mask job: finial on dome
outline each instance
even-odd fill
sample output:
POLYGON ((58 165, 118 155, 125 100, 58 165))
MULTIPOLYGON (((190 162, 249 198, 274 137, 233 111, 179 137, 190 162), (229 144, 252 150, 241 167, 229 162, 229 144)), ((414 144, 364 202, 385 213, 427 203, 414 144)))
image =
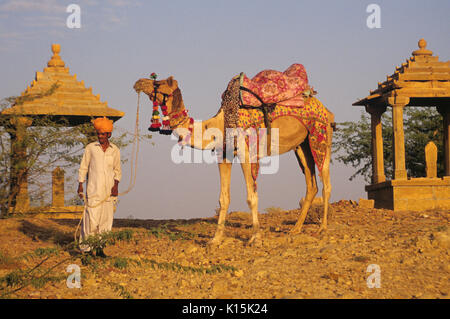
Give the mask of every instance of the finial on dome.
POLYGON ((422 49, 426 48, 427 43, 423 38, 419 40, 418 45, 420 49, 422 49))
POLYGON ((60 52, 60 48, 61 50, 60 44, 52 44, 51 48, 53 53, 55 54, 59 54, 60 52))
POLYGON ((64 61, 63 61, 59 55, 59 53, 61 49, 60 44, 52 44, 51 49, 53 53, 53 55, 47 65, 49 66, 47 67, 64 67, 65 65, 64 61))
POLYGON ((427 43, 423 38, 418 41, 419 50, 417 50, 413 51, 412 55, 415 56, 430 56, 432 55, 432 51, 426 49, 427 43))

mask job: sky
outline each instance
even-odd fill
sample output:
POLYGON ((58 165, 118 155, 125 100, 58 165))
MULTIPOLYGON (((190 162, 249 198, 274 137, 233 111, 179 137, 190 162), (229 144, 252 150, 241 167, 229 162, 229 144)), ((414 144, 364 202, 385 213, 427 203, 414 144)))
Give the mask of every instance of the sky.
MULTIPOLYGON (((351 104, 365 96, 406 60, 417 47, 418 40, 424 38, 428 43, 428 48, 443 61, 450 61, 450 0, 421 1, 411 0, 385 1, 370 0, 314 1, 289 0, 269 1, 201 0, 179 1, 99 0, 67 1, 45 0, 0 0, 0 97, 18 95, 32 82, 36 71, 42 71, 52 54, 50 49, 52 42, 61 44, 61 57, 73 73, 112 107, 126 113, 115 125, 117 131, 135 131, 137 96, 133 89, 135 81, 154 72, 162 79, 172 75, 177 80, 190 115, 197 120, 204 120, 215 115, 220 106, 221 95, 230 79, 242 71, 251 78, 263 69, 284 70, 294 63, 305 65, 310 84, 318 91, 317 98, 334 113, 336 122, 358 121, 363 110, 351 104), (66 21, 73 11, 66 12, 71 3, 80 7, 80 28, 69 28, 66 21), (368 28, 367 20, 375 12, 366 9, 375 3, 380 10, 380 28, 368 28)), ((219 200, 219 175, 217 165, 204 163, 174 163, 170 155, 177 141, 159 134, 140 145, 135 188, 119 199, 116 218, 163 219, 192 218, 214 216, 219 200)), ((259 212, 271 207, 295 209, 306 190, 305 181, 294 154, 290 153, 281 155, 277 174, 258 175, 259 212)), ((355 169, 334 161, 331 165, 332 201, 367 198, 362 177, 348 181, 355 169)), ((235 165, 232 171, 230 211, 248 211, 244 179, 239 165, 235 165)), ((141 135, 147 133, 152 104, 143 96, 139 123, 141 135)), ((120 192, 129 187, 130 161, 122 166, 123 174, 120 192)), ((130 158, 130 149, 124 149, 121 156, 130 158)), ((66 193, 77 191, 66 187, 66 193)))

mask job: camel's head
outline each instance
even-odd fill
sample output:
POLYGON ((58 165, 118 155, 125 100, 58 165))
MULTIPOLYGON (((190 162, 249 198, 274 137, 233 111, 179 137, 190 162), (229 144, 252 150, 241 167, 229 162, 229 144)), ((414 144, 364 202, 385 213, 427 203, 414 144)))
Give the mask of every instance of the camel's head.
POLYGON ((172 97, 177 94, 177 89, 179 93, 178 83, 172 76, 164 80, 160 80, 148 79, 144 78, 140 79, 135 83, 134 88, 136 92, 143 92, 149 96, 150 100, 157 102, 161 105, 163 102, 168 103, 167 98, 172 97), (164 101, 164 97, 167 99, 164 101))
MULTIPOLYGON (((164 117, 162 117, 163 122, 163 126, 160 132, 164 134, 170 134, 172 130, 180 124, 180 120, 184 119, 187 115, 182 101, 181 92, 178 87, 178 83, 172 76, 164 80, 149 79, 141 78, 135 83, 134 88, 138 93, 143 92, 148 95, 149 99, 153 102, 154 107, 160 106, 164 117)), ((159 126, 158 115, 155 115, 153 125, 148 129, 154 131, 159 131, 159 126)))

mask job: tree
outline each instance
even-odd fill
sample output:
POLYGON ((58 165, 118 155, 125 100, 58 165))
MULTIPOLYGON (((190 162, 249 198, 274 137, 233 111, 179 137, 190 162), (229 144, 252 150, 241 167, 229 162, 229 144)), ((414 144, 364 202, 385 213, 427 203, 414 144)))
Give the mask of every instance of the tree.
MULTIPOLYGON (((89 123, 70 127, 64 119, 56 121, 49 116, 45 117, 33 118, 33 125, 27 128, 23 138, 19 140, 9 138, 15 134, 16 130, 11 123, 20 116, 0 117, 0 202, 1 216, 6 217, 9 213, 9 207, 14 207, 16 197, 19 192, 19 186, 26 177, 28 185, 30 204, 42 206, 48 205, 51 191, 51 171, 58 166, 66 171, 66 183, 75 190, 77 172, 83 152, 84 146, 97 138, 93 126, 89 123), (17 150, 27 150, 20 154, 17 150)), ((122 150, 135 141, 136 135, 123 130, 120 135, 110 139, 122 150)), ((35 97, 25 95, 21 97, 9 97, 0 101, 0 111, 15 104, 21 103, 25 99, 31 99, 35 97)), ((71 204, 80 204, 78 196, 74 193, 71 204)), ((143 135, 140 139, 149 139, 152 135, 143 135)), ((124 156, 121 161, 126 161, 124 156)))
MULTIPOLYGON (((444 172, 444 167, 443 132, 442 117, 433 107, 405 107, 404 112, 405 159, 408 176, 415 177, 423 177, 426 175, 424 149, 428 142, 433 141, 436 145, 438 149, 438 176, 442 176, 444 172)), ((338 123, 334 139, 333 149, 336 153, 335 159, 346 165, 351 164, 357 171, 348 179, 352 180, 359 175, 363 176, 368 183, 372 173, 371 142, 371 132, 370 117, 363 112, 358 122, 346 122, 338 123)), ((383 147, 385 174, 388 177, 392 178, 393 174, 393 139, 392 116, 391 112, 387 111, 382 115, 383 139, 383 147)))

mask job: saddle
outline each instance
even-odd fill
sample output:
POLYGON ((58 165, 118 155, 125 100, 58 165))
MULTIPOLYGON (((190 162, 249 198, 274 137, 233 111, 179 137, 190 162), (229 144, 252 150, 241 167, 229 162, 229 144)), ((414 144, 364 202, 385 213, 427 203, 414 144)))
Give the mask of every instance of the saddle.
MULTIPOLYGON (((328 114, 324 105, 314 96, 317 92, 309 85, 305 68, 300 64, 293 64, 283 72, 272 70, 263 70, 250 80, 243 72, 232 78, 222 96, 222 104, 221 108, 224 112, 224 129, 240 127, 245 130, 251 127, 258 128, 264 125, 267 130, 267 155, 270 156, 271 144, 271 122, 280 117, 289 116, 297 119, 307 128, 309 145, 320 175, 328 149, 328 143, 329 125, 334 126, 328 122, 328 114)), ((257 151, 256 160, 251 164, 252 176, 255 182, 255 190, 259 166, 259 151, 257 151)), ((226 156, 224 139, 223 158, 226 156)))
POLYGON ((293 64, 283 72, 272 70, 264 70, 260 72, 250 80, 243 72, 232 78, 222 96, 222 107, 225 117, 224 128, 237 128, 239 119, 239 109, 252 109, 262 112, 264 119, 264 124, 268 132, 268 154, 270 154, 270 138, 271 122, 270 115, 274 110, 276 105, 280 105, 292 107, 303 107, 305 103, 306 98, 316 93, 313 89, 309 87, 306 71, 303 65, 299 64, 293 64))
POLYGON ((250 80, 243 72, 232 78, 222 96, 222 105, 225 115, 225 128, 236 128, 238 119, 238 109, 256 109, 261 111, 264 116, 264 122, 267 129, 270 129, 270 122, 269 115, 273 110, 277 104, 292 107, 303 107, 305 103, 305 98, 317 93, 313 89, 309 87, 306 71, 303 65, 299 64, 293 64, 283 72, 272 70, 263 70, 250 80))
POLYGON ((255 75, 251 80, 245 74, 241 73, 241 86, 244 90, 239 94, 243 105, 260 106, 263 104, 269 104, 273 103, 287 106, 300 107, 304 105, 304 100, 302 96, 303 92, 309 89, 307 74, 303 65, 299 64, 293 64, 283 72, 272 70, 264 70, 255 75))

